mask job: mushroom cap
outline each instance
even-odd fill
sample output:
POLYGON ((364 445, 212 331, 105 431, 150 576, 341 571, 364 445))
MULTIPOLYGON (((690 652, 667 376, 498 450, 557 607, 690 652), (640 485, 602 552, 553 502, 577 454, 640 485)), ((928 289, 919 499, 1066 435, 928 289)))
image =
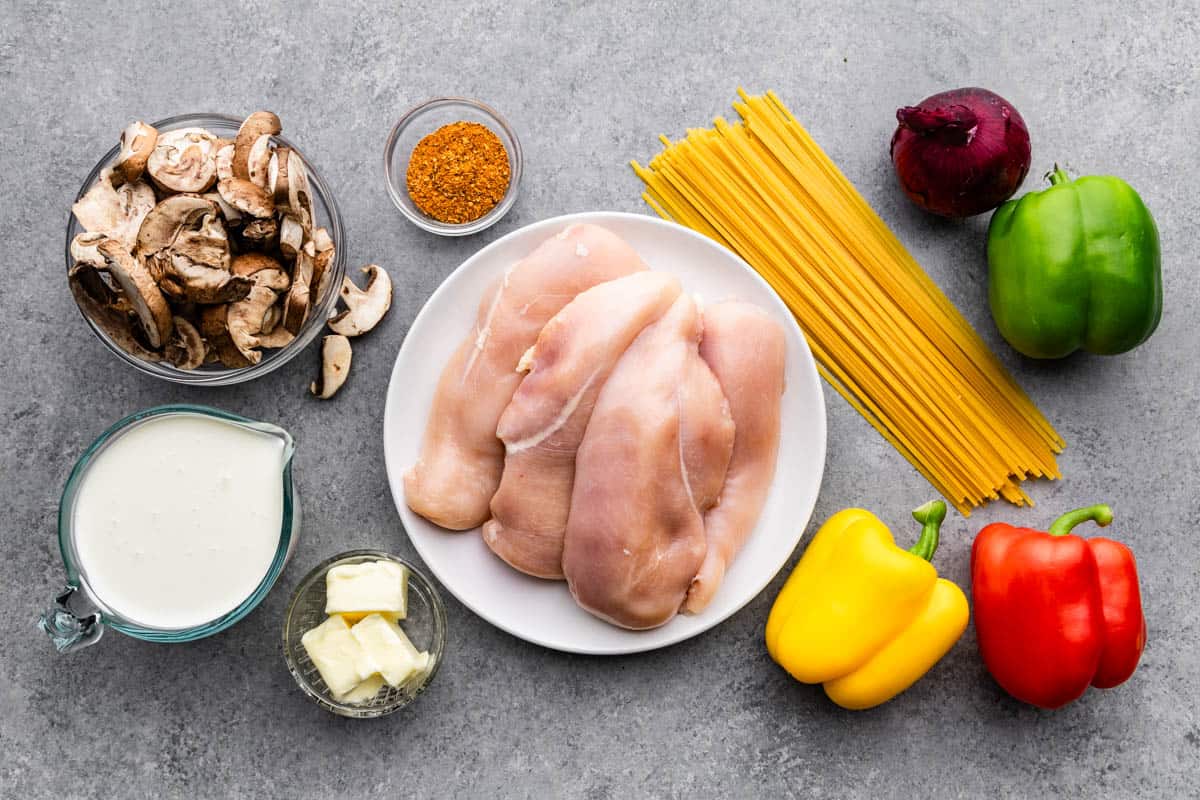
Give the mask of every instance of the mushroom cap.
POLYGON ((331 399, 344 383, 348 376, 352 361, 352 348, 348 338, 341 335, 329 335, 324 337, 321 352, 321 371, 317 380, 310 385, 310 392, 319 399, 331 399))
POLYGON ((271 135, 263 135, 258 138, 251 147, 246 162, 248 177, 250 181, 261 188, 265 189, 267 182, 269 163, 272 154, 271 135))
POLYGON ((105 260, 107 270, 138 317, 149 346, 154 349, 161 349, 173 330, 173 316, 165 298, 146 267, 116 240, 108 239, 97 246, 98 251, 105 260))
POLYGON ((374 328, 390 308, 392 297, 392 286, 390 278, 384 270, 376 265, 372 264, 363 267, 361 271, 367 275, 367 283, 364 289, 359 289, 348 276, 344 277, 341 289, 341 299, 348 308, 328 320, 328 325, 334 332, 350 337, 362 335, 374 328))
POLYGON ((170 192, 204 192, 216 179, 216 155, 219 139, 203 128, 184 128, 159 134, 156 145, 148 160, 147 169, 152 179, 160 188, 170 192))
POLYGON ((153 127, 142 121, 135 121, 125 128, 121 135, 118 159, 114 167, 114 184, 134 182, 141 178, 146 168, 148 160, 156 145, 159 132, 153 127))
POLYGON ((240 127, 235 140, 235 151, 232 163, 233 177, 250 180, 252 176, 249 167, 249 161, 252 149, 262 137, 270 137, 281 133, 281 123, 277 115, 269 111, 257 111, 248 116, 240 127))
POLYGON ((218 192, 224 200, 241 212, 257 218, 265 218, 273 216, 275 212, 275 205, 271 195, 263 189, 247 180, 236 177, 218 182, 218 192))
POLYGON ((267 191, 271 193, 277 206, 289 212, 296 217, 307 234, 312 230, 315 219, 307 170, 301 157, 293 150, 282 147, 276 149, 268 165, 267 191))

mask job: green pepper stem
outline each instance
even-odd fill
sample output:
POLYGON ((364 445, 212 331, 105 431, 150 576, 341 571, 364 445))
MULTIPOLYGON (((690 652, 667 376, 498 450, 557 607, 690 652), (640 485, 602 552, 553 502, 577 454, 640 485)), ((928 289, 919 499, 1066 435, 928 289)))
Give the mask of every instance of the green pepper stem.
POLYGON ((927 561, 931 560, 938 546, 940 527, 946 516, 947 510, 946 504, 940 500, 933 500, 912 511, 913 518, 923 526, 918 542, 907 551, 927 561))
POLYGON ((1103 504, 1092 506, 1071 511, 1059 517, 1048 529, 1048 533, 1052 536, 1060 536, 1069 534, 1074 527, 1086 521, 1095 521, 1098 526, 1105 527, 1113 521, 1113 516, 1110 506, 1103 504))
POLYGON ((1053 187, 1055 186, 1069 182, 1069 177, 1066 172, 1055 162, 1053 170, 1047 173, 1045 177, 1053 187))

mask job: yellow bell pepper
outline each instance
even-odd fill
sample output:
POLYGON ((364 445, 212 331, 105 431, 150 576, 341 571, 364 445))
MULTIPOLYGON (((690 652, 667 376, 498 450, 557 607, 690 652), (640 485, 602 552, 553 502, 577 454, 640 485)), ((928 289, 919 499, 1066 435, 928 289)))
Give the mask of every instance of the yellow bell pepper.
POLYGON ((766 624, 766 644, 771 657, 798 681, 823 684, 827 695, 840 706, 854 710, 870 708, 885 702, 910 687, 945 655, 965 630, 969 615, 967 600, 959 586, 939 577, 929 560, 937 548, 939 528, 947 508, 941 500, 928 503, 912 513, 923 526, 921 537, 911 551, 900 550, 886 526, 869 511, 849 508, 834 515, 821 527, 777 597, 766 624))

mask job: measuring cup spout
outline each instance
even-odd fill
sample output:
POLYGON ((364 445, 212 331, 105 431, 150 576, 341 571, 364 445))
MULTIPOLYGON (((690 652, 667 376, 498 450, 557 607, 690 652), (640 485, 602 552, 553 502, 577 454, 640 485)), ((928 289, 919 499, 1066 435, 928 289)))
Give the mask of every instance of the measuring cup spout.
POLYGON ((76 586, 67 586, 55 597, 53 605, 42 614, 37 626, 49 636, 59 653, 66 653, 81 649, 97 642, 102 636, 103 628, 99 611, 92 610, 79 617, 70 607, 70 601, 77 591, 76 586))

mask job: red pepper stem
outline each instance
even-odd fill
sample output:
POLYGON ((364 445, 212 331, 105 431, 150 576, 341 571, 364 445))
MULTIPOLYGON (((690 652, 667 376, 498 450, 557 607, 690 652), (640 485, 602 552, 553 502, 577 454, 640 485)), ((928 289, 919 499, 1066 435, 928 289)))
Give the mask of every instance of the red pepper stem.
POLYGON ((907 551, 927 561, 931 560, 938 546, 940 527, 946 516, 947 510, 946 504, 940 500, 933 500, 912 511, 913 518, 923 526, 918 542, 907 551))
POLYGON ((1052 171, 1048 172, 1044 177, 1049 181, 1052 187, 1069 182, 1069 177, 1066 172, 1056 163, 1052 171))
POLYGON ((1114 518, 1110 507, 1104 504, 1100 504, 1071 511, 1059 517, 1048 529, 1048 533, 1052 536, 1061 536, 1069 534, 1075 526, 1090 520, 1102 527, 1109 525, 1114 518))

